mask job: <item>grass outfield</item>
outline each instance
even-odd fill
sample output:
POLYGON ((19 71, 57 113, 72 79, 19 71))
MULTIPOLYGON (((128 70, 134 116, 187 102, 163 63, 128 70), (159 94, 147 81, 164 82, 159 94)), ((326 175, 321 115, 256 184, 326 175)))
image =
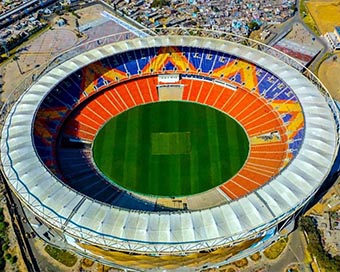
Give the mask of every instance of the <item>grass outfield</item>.
POLYGON ((93 154, 96 165, 106 176, 119 185, 129 190, 149 195, 168 196, 178 196, 189 195, 205 191, 219 185, 237 173, 244 163, 247 157, 249 149, 249 142, 243 128, 232 118, 212 108, 194 103, 172 101, 147 104, 131 109, 113 118, 98 132, 93 145, 93 154))

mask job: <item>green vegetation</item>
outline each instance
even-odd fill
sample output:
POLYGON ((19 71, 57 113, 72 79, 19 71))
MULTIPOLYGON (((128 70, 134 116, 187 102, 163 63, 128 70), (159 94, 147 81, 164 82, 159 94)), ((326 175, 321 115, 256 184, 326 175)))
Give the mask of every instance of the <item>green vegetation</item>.
POLYGON ((70 13, 78 19, 79 19, 82 17, 74 11, 73 11, 70 13))
POLYGON ((306 232, 308 237, 308 245, 307 249, 317 260, 319 266, 323 269, 328 272, 336 272, 340 271, 340 256, 333 257, 325 251, 322 245, 321 236, 319 231, 316 226, 316 225, 311 217, 305 216, 307 217, 301 217, 299 224, 300 228, 306 232))
POLYGON ((301 0, 299 3, 299 9, 300 17, 302 18, 306 17, 306 16, 308 12, 308 11, 305 4, 305 0, 301 0))
POLYGON ((292 267, 285 269, 285 272, 299 272, 299 269, 295 267, 292 267))
POLYGON ((299 3, 299 10, 300 16, 303 21, 316 35, 320 35, 319 31, 316 25, 314 20, 309 12, 305 2, 307 1, 305 0, 301 0, 299 3))
POLYGON ((169 5, 169 2, 166 0, 154 0, 151 5, 152 8, 158 8, 156 7, 160 8, 164 6, 169 5))
POLYGON ((176 196, 189 195, 205 191, 219 185, 236 174, 243 165, 247 157, 249 149, 249 143, 245 131, 235 120, 225 114, 210 107, 194 103, 170 101, 148 104, 133 108, 111 119, 98 133, 94 141, 93 150, 94 159, 97 166, 109 179, 127 189, 149 195, 176 196))
POLYGON ((83 258, 81 262, 83 268, 85 269, 91 267, 94 263, 94 261, 86 258, 83 258))
POLYGON ((164 133, 151 133, 151 155, 164 155, 185 154, 189 154, 191 150, 190 137, 190 132, 172 132, 164 133))
POLYGON ((70 267, 74 266, 77 261, 77 257, 71 253, 65 250, 58 249, 58 248, 47 245, 45 248, 45 250, 51 257, 68 267, 70 267))
POLYGON ((324 54, 317 64, 314 71, 311 72, 314 72, 317 76, 319 72, 319 69, 322 63, 332 56, 337 56, 329 52, 325 53, 327 54, 324 54))
POLYGON ((8 223, 4 221, 5 219, 3 212, 3 208, 0 207, 0 255, 0 271, 4 271, 2 270, 4 269, 6 264, 5 260, 11 264, 13 264, 17 262, 17 256, 13 255, 8 252, 9 248, 9 243, 7 235, 7 231, 8 223))
POLYGON ((261 254, 258 252, 255 253, 251 255, 250 254, 250 259, 255 262, 259 261, 261 258, 261 254))
POLYGON ((14 255, 9 254, 11 253, 6 253, 4 256, 5 260, 12 264, 16 263, 17 261, 17 257, 14 255))
POLYGON ((285 248, 287 244, 288 238, 282 238, 270 246, 266 249, 265 249, 263 253, 264 253, 265 257, 272 260, 277 258, 283 251, 285 248))
POLYGON ((259 25, 256 21, 252 21, 248 23, 248 26, 251 31, 257 30, 261 27, 259 25))
POLYGON ((247 266, 248 264, 248 260, 245 258, 238 260, 233 263, 237 268, 243 268, 247 266))
POLYGON ((3 252, 6 252, 4 251, 8 250, 9 246, 8 243, 6 243, 2 244, 2 248, 1 246, 3 252))

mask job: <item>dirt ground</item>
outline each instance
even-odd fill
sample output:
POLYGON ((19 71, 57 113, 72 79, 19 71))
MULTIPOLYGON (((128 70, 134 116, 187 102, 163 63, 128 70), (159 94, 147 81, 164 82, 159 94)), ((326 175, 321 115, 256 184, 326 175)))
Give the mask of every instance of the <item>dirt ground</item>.
POLYGON ((319 78, 326 87, 332 96, 335 100, 340 101, 340 89, 338 77, 340 73, 340 52, 338 52, 324 61, 320 66, 318 72, 318 76, 319 78))
POLYGON ((307 1, 306 5, 317 26, 319 30, 322 35, 326 33, 327 32, 333 32, 334 30, 334 26, 339 25, 340 25, 340 1, 307 1))
POLYGON ((112 21, 103 21, 102 11, 107 10, 102 6, 97 4, 75 11, 81 17, 78 21, 80 26, 90 24, 90 29, 84 32, 82 36, 77 35, 77 31, 75 25, 75 21, 76 17, 71 13, 67 13, 61 16, 52 16, 50 19, 50 27, 34 38, 26 42, 19 47, 16 54, 18 58, 16 61, 12 58, 0 65, 0 72, 3 84, 2 89, 1 100, 5 100, 9 95, 12 90, 17 89, 20 84, 25 80, 25 82, 31 82, 32 75, 39 73, 39 70, 43 67, 55 56, 73 47, 78 44, 103 36, 114 33, 119 33, 126 30, 112 21), (59 27, 56 23, 61 17, 65 19, 68 24, 59 27))

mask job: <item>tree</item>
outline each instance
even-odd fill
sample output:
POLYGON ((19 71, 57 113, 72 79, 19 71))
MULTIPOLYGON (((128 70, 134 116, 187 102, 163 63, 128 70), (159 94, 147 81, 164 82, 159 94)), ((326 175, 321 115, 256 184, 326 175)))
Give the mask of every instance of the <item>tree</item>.
POLYGON ((0 272, 1 270, 2 272, 5 267, 5 261, 3 257, 4 256, 0 256, 0 272))
POLYGON ((4 243, 2 246, 2 251, 6 251, 9 247, 8 243, 4 243))
POLYGON ((13 256, 9 253, 6 253, 4 256, 5 260, 9 261, 12 257, 13 256))
POLYGON ((168 1, 166 0, 154 0, 151 5, 151 7, 155 8, 158 7, 162 7, 166 5, 168 5, 168 1))
POLYGON ((15 256, 12 256, 9 260, 9 261, 11 264, 15 264, 17 261, 17 256, 13 255, 15 256))
POLYGON ((314 232, 315 228, 315 226, 312 218, 310 217, 309 217, 303 216, 305 217, 301 217, 299 223, 300 228, 301 228, 307 232, 314 232))
POLYGON ((316 226, 316 225, 311 217, 301 217, 300 219, 299 226, 307 233, 309 242, 308 246, 308 250, 311 254, 315 256, 320 266, 328 272, 335 272, 340 271, 340 258, 332 258, 327 251, 325 251, 322 245, 320 233, 316 226))
POLYGON ((253 30, 257 30, 261 27, 259 25, 256 21, 252 21, 248 23, 248 25, 249 29, 253 31, 253 30))
POLYGON ((4 232, 6 228, 6 224, 3 220, 1 223, 0 221, 0 233, 4 233, 4 232))

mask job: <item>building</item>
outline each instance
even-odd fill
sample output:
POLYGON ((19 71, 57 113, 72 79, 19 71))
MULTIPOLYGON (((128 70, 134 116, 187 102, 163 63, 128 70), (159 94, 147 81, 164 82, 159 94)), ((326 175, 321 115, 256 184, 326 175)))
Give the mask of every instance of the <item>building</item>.
POLYGON ((340 26, 336 26, 333 32, 329 32, 325 34, 325 37, 333 49, 334 50, 339 50, 340 48, 340 26))
POLYGON ((58 59, 59 64, 50 68, 2 115, 5 121, 1 139, 1 153, 2 171, 10 187, 19 199, 42 224, 55 230, 67 242, 69 250, 114 266, 137 271, 152 269, 170 270, 185 267, 188 271, 226 264, 261 250, 293 229, 296 218, 317 192, 325 180, 334 174, 332 170, 338 149, 338 113, 332 99, 313 75, 305 76, 287 64, 295 61, 284 55, 270 56, 265 45, 248 47, 244 45, 244 38, 226 35, 219 38, 210 31, 199 30, 201 36, 183 35, 180 28, 169 34, 161 28, 158 35, 106 44, 102 43, 89 43, 87 47, 81 46, 68 53, 65 60, 58 59), (151 196, 128 190, 110 182, 102 175, 93 161, 91 147, 95 134, 108 119, 128 109, 145 104, 157 103, 169 99, 207 105, 234 118, 248 135, 249 153, 240 170, 228 180, 201 193, 181 196, 151 196), (89 50, 95 44, 101 47, 89 50))

